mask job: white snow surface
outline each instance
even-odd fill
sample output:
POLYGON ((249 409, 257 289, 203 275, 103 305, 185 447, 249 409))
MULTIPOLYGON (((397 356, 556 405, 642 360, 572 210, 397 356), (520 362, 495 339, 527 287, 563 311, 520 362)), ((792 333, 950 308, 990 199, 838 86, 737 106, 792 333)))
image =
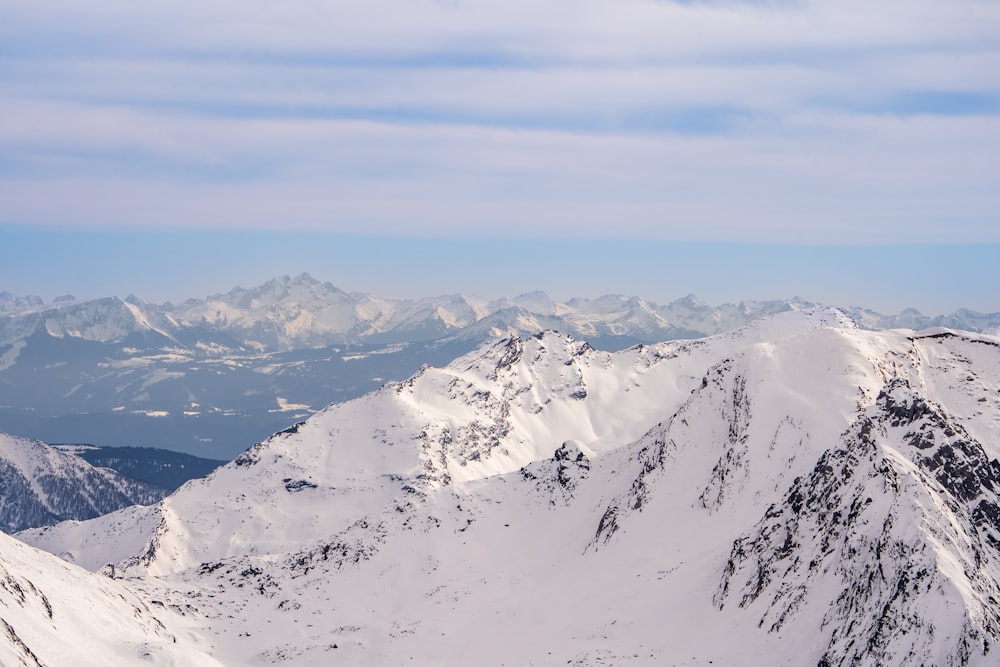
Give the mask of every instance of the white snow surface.
POLYGON ((604 353, 556 332, 503 340, 358 399, 333 406, 256 446, 205 479, 190 482, 152 509, 20 534, 19 538, 99 568, 142 596, 187 609, 212 639, 211 654, 227 665, 953 665, 996 665, 1000 638, 1000 338, 949 331, 862 331, 841 311, 805 308, 759 320, 727 334, 604 353))
POLYGON ((160 519, 159 507, 155 505, 135 505, 85 521, 65 521, 53 526, 27 529, 18 533, 19 539, 52 553, 67 561, 93 571, 122 560, 122 554, 134 554, 143 552, 160 519))
POLYGON ((218 667, 224 664, 206 654, 208 646, 197 636, 197 624, 159 603, 153 603, 120 583, 69 564, 0 533, 0 665, 33 667, 50 666, 106 667, 110 665, 155 665, 167 667, 218 667))

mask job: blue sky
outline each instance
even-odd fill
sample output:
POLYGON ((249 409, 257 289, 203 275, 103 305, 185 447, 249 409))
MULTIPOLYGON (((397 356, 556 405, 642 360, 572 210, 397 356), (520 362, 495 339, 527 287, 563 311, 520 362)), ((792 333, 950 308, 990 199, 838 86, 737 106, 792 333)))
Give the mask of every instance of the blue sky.
POLYGON ((629 292, 664 301, 692 292, 711 302, 792 296, 881 308, 1000 310, 1000 7, 994 0, 653 1, 641 0, 283 2, 219 0, 161 3, 0 0, 0 290, 55 296, 135 293, 151 301, 196 296, 303 270, 344 287, 392 296, 464 291, 496 296, 540 287, 558 296, 629 292))
POLYGON ((889 313, 914 306, 926 313, 947 313, 961 306, 985 312, 997 312, 1000 246, 987 244, 911 245, 800 245, 645 241, 567 237, 518 239, 446 238, 414 238, 289 231, 44 231, 28 228, 4 231, 7 242, 0 247, 5 289, 18 294, 39 294, 48 300, 69 293, 79 297, 134 294, 150 302, 175 301, 227 291, 235 285, 252 286, 272 277, 306 272, 348 291, 362 291, 390 297, 405 298, 460 292, 491 298, 541 289, 558 299, 614 293, 636 294, 663 304, 692 293, 709 304, 796 296, 837 306, 860 305, 889 313))

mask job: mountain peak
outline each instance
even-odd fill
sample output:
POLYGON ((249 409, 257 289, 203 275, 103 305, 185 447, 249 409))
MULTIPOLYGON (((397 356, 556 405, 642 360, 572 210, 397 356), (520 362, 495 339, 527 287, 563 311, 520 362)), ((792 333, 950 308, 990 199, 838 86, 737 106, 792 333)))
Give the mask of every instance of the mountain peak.
POLYGON ((291 283, 294 284, 317 285, 321 282, 314 278, 307 272, 303 272, 295 276, 292 280, 291 278, 291 283))
POLYGON ((685 296, 671 302, 671 305, 685 306, 690 307, 701 307, 705 305, 694 293, 690 293, 685 296))

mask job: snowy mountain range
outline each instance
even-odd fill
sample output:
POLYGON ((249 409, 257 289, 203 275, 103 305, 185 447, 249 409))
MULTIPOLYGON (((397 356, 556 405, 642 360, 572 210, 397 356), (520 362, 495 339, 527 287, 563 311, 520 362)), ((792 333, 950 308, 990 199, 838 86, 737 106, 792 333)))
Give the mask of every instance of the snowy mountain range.
MULTIPOLYGON (((173 304, 148 304, 133 296, 82 301, 63 296, 47 304, 37 297, 19 297, 0 291, 0 427, 9 432, 53 442, 86 441, 109 445, 141 445, 177 450, 211 458, 230 459, 250 443, 311 415, 329 403, 347 400, 374 390, 387 381, 404 379, 425 364, 441 365, 491 339, 511 335, 528 336, 547 328, 587 340, 598 349, 615 350, 638 344, 699 337, 727 331, 764 316, 812 306, 798 299, 709 307, 690 296, 662 306, 637 297, 612 296, 556 302, 540 291, 491 301, 458 295, 403 301, 345 292, 305 275, 275 279, 253 289, 236 288, 225 294, 173 304)), ((1000 314, 983 315, 963 310, 946 317, 927 318, 911 310, 892 317, 856 308, 848 312, 865 328, 945 326, 981 332, 1000 326, 1000 314)))
POLYGON ((17 534, 22 540, 115 579, 112 583, 161 611, 164 625, 181 624, 196 647, 226 665, 428 664, 535 665, 995 665, 1000 630, 1000 337, 952 330, 866 331, 839 309, 803 308, 759 319, 724 334, 605 352, 555 331, 490 341, 441 368, 426 367, 411 378, 328 408, 252 447, 207 478, 190 482, 158 504, 17 534))
MULTIPOLYGON (((98 342, 116 341, 135 334, 161 336, 180 344, 187 342, 241 346, 268 353, 331 345, 409 343, 440 339, 479 324, 473 331, 501 335, 527 335, 548 328, 586 339, 631 339, 636 343, 700 337, 726 331, 763 316, 814 304, 797 299, 708 306, 691 295, 661 306, 636 296, 608 295, 596 299, 574 298, 560 304, 541 291, 491 301, 461 294, 411 300, 385 299, 362 293, 349 293, 304 273, 294 278, 283 276, 253 288, 234 288, 230 292, 176 304, 149 304, 131 295, 124 300, 114 297, 81 302, 68 295, 46 304, 37 296, 20 297, 0 291, 0 345, 9 345, 43 331, 56 338, 67 336, 98 342)), ((911 308, 895 316, 855 307, 846 309, 864 328, 882 329, 902 327, 917 329, 939 326, 975 331, 1000 327, 1000 313, 981 314, 963 308, 947 316, 928 317, 911 308)))

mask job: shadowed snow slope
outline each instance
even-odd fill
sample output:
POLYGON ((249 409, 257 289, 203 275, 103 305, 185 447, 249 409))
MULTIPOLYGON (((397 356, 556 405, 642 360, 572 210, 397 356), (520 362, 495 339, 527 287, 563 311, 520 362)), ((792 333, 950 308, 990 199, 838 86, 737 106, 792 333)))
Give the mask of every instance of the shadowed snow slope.
POLYGON ((24 540, 102 570, 142 594, 192 609, 214 635, 215 655, 227 665, 289 664, 678 665, 993 665, 1000 651, 1000 497, 1000 341, 990 336, 950 332, 862 331, 837 310, 805 310, 779 314, 716 337, 604 353, 557 333, 506 339, 358 399, 334 406, 252 448, 205 480, 194 480, 154 507, 18 535, 24 540))

